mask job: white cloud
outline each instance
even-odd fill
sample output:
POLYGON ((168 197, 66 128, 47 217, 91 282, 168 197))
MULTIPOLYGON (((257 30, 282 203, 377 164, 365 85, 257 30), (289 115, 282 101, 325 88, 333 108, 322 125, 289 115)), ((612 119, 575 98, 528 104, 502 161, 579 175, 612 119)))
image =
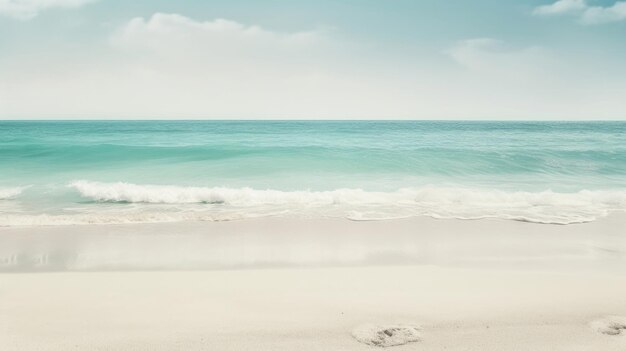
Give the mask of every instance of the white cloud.
POLYGON ((248 26, 226 19, 217 19, 210 21, 196 21, 190 18, 177 14, 156 13, 147 20, 141 17, 133 18, 117 32, 114 39, 124 42, 137 43, 141 45, 149 45, 155 47, 161 46, 164 39, 169 45, 174 41, 182 40, 187 41, 202 38, 206 40, 236 40, 255 41, 259 40, 283 42, 285 44, 311 44, 323 35, 321 30, 290 33, 273 32, 257 26, 248 26), (154 39, 160 39, 157 44, 154 39))
POLYGON ((114 115, 148 117, 180 116, 184 117, 291 118, 343 116, 364 112, 370 117, 391 113, 407 115, 405 109, 413 100, 402 101, 403 92, 390 87, 381 90, 380 72, 363 73, 363 65, 354 65, 346 47, 332 40, 325 29, 286 32, 276 31, 223 19, 199 21, 180 15, 159 13, 147 18, 135 18, 120 27, 111 37, 109 50, 88 62, 76 62, 77 58, 59 58, 59 62, 18 62, 17 67, 47 67, 31 73, 28 69, 7 69, 3 76, 6 84, 5 113, 39 110, 36 114, 63 111, 69 115, 94 115, 94 105, 105 116, 114 115), (63 97, 70 93, 81 98, 69 100, 63 97), (27 103, 34 99, 40 103, 36 106, 27 103), (386 102, 395 102, 390 109, 386 102))
POLYGON ((471 71, 486 75, 491 75, 495 77, 504 78, 513 81, 518 81, 535 80, 554 70, 554 59, 548 50, 534 46, 519 48, 510 47, 505 42, 490 38, 477 38, 461 41, 459 42, 446 52, 456 61, 456 62, 471 71))
POLYGON ((588 24, 598 24, 626 20, 626 2, 622 1, 616 3, 609 7, 604 7, 596 6, 588 7, 581 17, 582 22, 588 24))
POLYGON ((571 14, 579 17, 581 23, 586 24, 599 24, 626 20, 626 1, 616 1, 613 5, 604 7, 602 6, 591 6, 584 0, 559 0, 552 4, 539 6, 532 12, 537 15, 556 15, 571 14))
POLYGON ((592 67, 597 63, 583 57, 568 57, 546 48, 535 46, 513 46, 508 43, 490 38, 478 38, 461 41, 445 52, 459 65, 459 70, 453 82, 449 81, 449 91, 458 86, 460 91, 449 104, 464 104, 465 109, 484 112, 484 114, 498 119, 516 116, 522 119, 544 118, 591 119, 602 119, 619 113, 620 106, 626 107, 619 95, 626 87, 626 83, 616 78, 625 76, 624 69, 615 69, 610 75, 600 75, 592 67))
POLYGON ((0 15, 10 16, 11 17, 22 20, 27 20, 36 17, 41 11, 52 8, 76 8, 88 3, 96 1, 97 0, 0 0, 0 15))
POLYGON ((335 31, 316 29, 300 31, 280 31, 223 19, 200 21, 176 14, 156 14, 148 18, 133 19, 120 26, 98 50, 77 55, 75 50, 58 50, 53 54, 45 47, 40 54, 3 56, 0 67, 0 118, 286 118, 345 118, 349 119, 378 118, 469 118, 613 118, 626 107, 621 95, 626 87, 626 74, 618 68, 611 73, 612 80, 589 73, 590 78, 580 82, 586 71, 548 50, 532 46, 520 47, 489 38, 462 40, 447 51, 447 56, 434 52, 411 56, 391 50, 376 51, 349 40, 335 31))
MULTIPOLYGON (((111 39, 112 46, 123 54, 132 54, 150 57, 150 63, 158 63, 162 65, 184 63, 183 67, 194 61, 201 71, 214 70, 219 66, 222 73, 229 71, 236 73, 244 63, 250 65, 247 69, 259 72, 278 65, 284 68, 294 62, 300 64, 314 61, 327 54, 332 44, 325 31, 320 29, 316 30, 295 32, 284 32, 272 31, 256 26, 250 26, 226 19, 217 19, 210 21, 197 21, 181 15, 156 13, 148 19, 134 18, 115 32, 111 39)), ((170 65, 169 69, 180 70, 182 67, 174 67, 170 65)))
POLYGON ((534 14, 541 15, 555 15, 575 12, 583 10, 587 7, 585 0, 559 0, 552 4, 540 6, 534 9, 534 14))

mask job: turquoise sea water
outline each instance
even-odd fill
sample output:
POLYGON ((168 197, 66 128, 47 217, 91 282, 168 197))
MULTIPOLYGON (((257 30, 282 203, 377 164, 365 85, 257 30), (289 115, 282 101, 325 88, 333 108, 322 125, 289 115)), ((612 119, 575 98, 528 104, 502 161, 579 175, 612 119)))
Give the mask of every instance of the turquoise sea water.
POLYGON ((272 215, 345 217, 357 220, 391 218, 424 215, 436 217, 467 218, 493 217, 549 223, 572 223, 593 220, 611 212, 626 210, 626 122, 568 122, 300 121, 21 121, 0 121, 0 225, 35 225, 177 221, 186 220, 223 220, 272 215))

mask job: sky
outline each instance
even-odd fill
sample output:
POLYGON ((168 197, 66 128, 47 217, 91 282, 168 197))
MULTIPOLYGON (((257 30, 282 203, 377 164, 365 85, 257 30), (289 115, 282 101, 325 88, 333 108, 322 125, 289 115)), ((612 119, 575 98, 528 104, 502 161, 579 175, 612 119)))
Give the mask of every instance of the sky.
POLYGON ((379 119, 626 120, 626 0, 275 0, 0 0, 0 119, 379 119))

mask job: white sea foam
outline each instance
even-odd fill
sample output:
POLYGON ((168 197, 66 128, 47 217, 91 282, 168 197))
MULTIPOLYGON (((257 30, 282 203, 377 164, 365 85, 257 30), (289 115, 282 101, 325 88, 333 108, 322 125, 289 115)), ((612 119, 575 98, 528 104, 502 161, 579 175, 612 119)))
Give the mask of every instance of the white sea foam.
MULTIPOLYGON (((35 221, 39 223, 65 223, 75 221, 79 223, 96 223, 165 222, 187 220, 224 220, 273 215, 278 212, 296 215, 342 217, 354 220, 378 220, 419 216, 465 219, 496 218, 555 224, 568 224, 592 221, 611 212, 626 210, 626 191, 592 191, 586 190, 570 193, 561 193, 550 191, 532 192, 427 186, 419 188, 407 188, 389 192, 366 191, 361 189, 339 189, 328 191, 295 191, 261 190, 248 188, 202 187, 189 187, 169 185, 142 185, 126 183, 106 183, 81 180, 68 185, 77 190, 82 196, 98 202, 116 202, 140 204, 151 204, 146 211, 129 213, 108 214, 96 213, 71 216, 55 216, 22 218, 22 222, 35 221), (169 206, 166 211, 161 211, 155 204, 169 206)), ((17 221, 16 217, 11 219, 5 218, 8 223, 17 221)))
POLYGON ((10 187, 6 188, 0 188, 0 200, 3 200, 12 199, 16 197, 22 193, 27 187, 10 187))
MULTIPOLYGON (((313 217, 339 217, 354 220, 380 220, 421 216, 464 219, 495 218, 554 224, 568 224, 592 221, 613 212, 626 210, 626 191, 591 191, 587 190, 571 193, 559 193, 550 191, 534 192, 509 192, 498 190, 426 186, 419 188, 409 188, 388 192, 367 191, 360 189, 339 189, 328 191, 296 191, 258 190, 249 188, 193 187, 92 182, 83 180, 74 182, 69 185, 84 197, 101 203, 82 205, 78 208, 68 208, 50 213, 4 211, 0 216, 0 226, 28 225, 106 224, 113 223, 148 223, 190 221, 219 221, 278 215, 313 217), (128 203, 121 206, 112 203, 128 203)), ((22 192, 23 188, 0 189, 1 199, 15 198, 22 192)))
POLYGON ((0 226, 54 226, 63 225, 114 224, 153 223, 162 223, 188 221, 226 221, 247 218, 255 218, 253 214, 249 215, 230 213, 218 214, 204 213, 182 212, 177 213, 159 212, 127 213, 128 212, 108 213, 99 213, 66 214, 0 214, 0 226))
POLYGON ((183 204, 200 203, 223 204, 239 206, 270 205, 298 204, 311 205, 352 204, 381 204, 408 201, 413 201, 415 193, 407 189, 394 192, 369 192, 359 189, 340 189, 329 191, 297 191, 257 190, 250 188, 201 187, 188 187, 160 185, 139 185, 121 182, 115 183, 105 183, 86 181, 77 181, 70 184, 70 187, 74 188, 80 192, 82 196, 98 201, 107 202, 151 203, 168 204, 183 204))

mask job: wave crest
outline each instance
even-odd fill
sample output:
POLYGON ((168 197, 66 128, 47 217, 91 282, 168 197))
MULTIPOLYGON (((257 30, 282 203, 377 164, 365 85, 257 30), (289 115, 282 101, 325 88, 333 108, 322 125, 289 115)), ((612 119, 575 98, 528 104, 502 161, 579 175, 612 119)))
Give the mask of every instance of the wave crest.
MULTIPOLYGON (((143 203, 164 204, 192 204, 196 203, 223 204, 242 206, 259 205, 303 204, 317 205, 343 203, 382 203, 403 197, 402 192, 393 193, 367 192, 360 189, 340 189, 329 191, 297 191, 259 190, 248 188, 204 187, 193 187, 162 185, 140 185, 122 182, 112 183, 93 182, 81 180, 72 182, 69 186, 79 191, 82 196, 96 201, 109 202, 143 203)), ((409 198, 404 193, 404 197, 409 198)))
MULTIPOLYGON (((419 188, 407 188, 389 192, 377 192, 358 189, 339 189, 328 191, 298 191, 258 190, 250 188, 190 187, 167 185, 142 185, 127 183, 104 183, 81 180, 69 184, 84 197, 101 202, 114 202, 156 204, 175 206, 178 214, 166 213, 167 220, 173 220, 172 216, 183 219, 215 220, 215 211, 225 209, 241 218, 275 214, 278 209, 293 214, 341 217, 356 220, 377 220, 418 216, 466 219, 495 218, 508 219, 541 223, 566 224, 592 221, 613 211, 626 211, 626 191, 594 191, 586 190, 570 193, 560 193, 551 191, 531 192, 518 191, 510 192, 499 190, 427 186, 419 188), (202 204, 213 204, 209 208, 202 204)), ((152 222, 159 216, 153 213, 149 215, 152 222)))
POLYGON ((0 188, 0 200, 5 200, 12 199, 20 195, 27 187, 9 187, 7 188, 0 188))

